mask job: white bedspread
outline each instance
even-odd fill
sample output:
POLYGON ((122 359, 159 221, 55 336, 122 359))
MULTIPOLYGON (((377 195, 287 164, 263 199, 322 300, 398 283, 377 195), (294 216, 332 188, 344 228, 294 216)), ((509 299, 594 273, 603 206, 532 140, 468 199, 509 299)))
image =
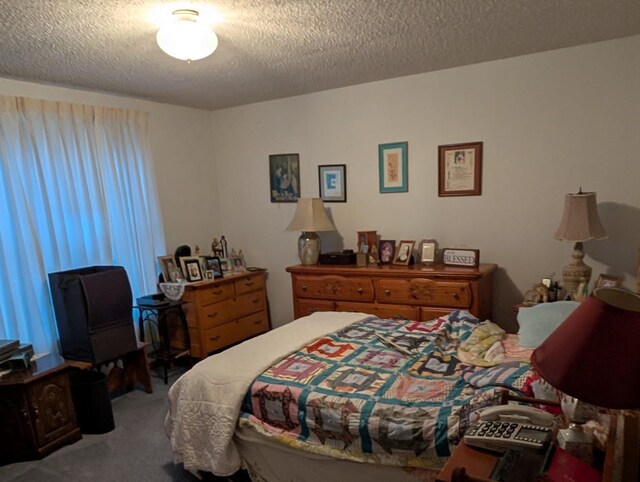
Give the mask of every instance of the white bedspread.
POLYGON ((171 442, 175 463, 183 463, 185 468, 195 474, 200 470, 210 472, 219 476, 228 476, 240 469, 241 459, 233 438, 243 398, 253 380, 276 361, 317 338, 369 316, 363 313, 317 312, 309 316, 301 318, 201 361, 176 381, 169 391, 169 411, 165 420, 165 431, 171 442))

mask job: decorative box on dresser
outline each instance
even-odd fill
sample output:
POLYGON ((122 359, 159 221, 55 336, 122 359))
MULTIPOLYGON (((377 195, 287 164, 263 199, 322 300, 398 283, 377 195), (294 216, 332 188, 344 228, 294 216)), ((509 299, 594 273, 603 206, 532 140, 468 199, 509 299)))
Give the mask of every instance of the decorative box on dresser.
POLYGON ((191 343, 191 355, 196 358, 206 358, 209 354, 269 330, 269 321, 266 292, 266 270, 255 271, 228 275, 223 278, 187 284, 182 300, 186 303, 183 306, 187 319, 191 343))
POLYGON ((14 370, 0 378, 0 444, 0 464, 40 458, 67 444, 72 443, 82 438, 81 432, 77 424, 68 375, 69 366, 61 356, 54 354, 48 354, 34 361, 30 370, 14 370))
POLYGON ((287 271, 291 274, 295 317, 299 318, 317 311, 356 311, 372 314, 384 318, 400 317, 425 321, 446 314, 455 309, 466 309, 481 320, 491 318, 493 274, 496 268, 496 264, 481 264, 476 268, 442 266, 411 266, 383 265, 374 267, 338 266, 307 266, 299 265, 288 267, 287 271))

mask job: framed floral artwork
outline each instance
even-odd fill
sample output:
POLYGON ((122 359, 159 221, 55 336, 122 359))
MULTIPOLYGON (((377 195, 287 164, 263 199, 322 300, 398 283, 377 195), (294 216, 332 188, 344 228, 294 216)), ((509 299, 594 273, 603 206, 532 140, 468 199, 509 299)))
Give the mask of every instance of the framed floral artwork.
POLYGON ((380 193, 408 192, 408 142, 398 142, 396 143, 381 144, 378 146, 379 152, 379 173, 380 193))

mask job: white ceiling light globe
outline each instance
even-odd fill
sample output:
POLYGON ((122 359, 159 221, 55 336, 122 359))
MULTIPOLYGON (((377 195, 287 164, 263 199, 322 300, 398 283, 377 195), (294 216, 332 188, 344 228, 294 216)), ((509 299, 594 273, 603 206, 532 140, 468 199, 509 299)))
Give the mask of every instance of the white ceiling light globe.
POLYGON ((218 39, 215 33, 206 25, 198 21, 198 12, 193 10, 177 10, 173 12, 173 20, 158 31, 156 38, 159 47, 167 54, 178 59, 190 61, 202 59, 210 55, 216 50, 218 43, 218 39))

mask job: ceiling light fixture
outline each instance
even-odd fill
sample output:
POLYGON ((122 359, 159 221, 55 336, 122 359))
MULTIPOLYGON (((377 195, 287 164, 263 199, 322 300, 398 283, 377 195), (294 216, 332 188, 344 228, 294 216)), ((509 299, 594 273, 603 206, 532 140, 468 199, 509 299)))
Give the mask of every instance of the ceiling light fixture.
POLYGON ((218 38, 208 25, 199 20, 199 12, 189 9, 180 9, 174 11, 172 21, 160 28, 157 33, 156 39, 159 46, 164 52, 173 57, 189 62, 207 57, 215 51, 218 45, 218 38))

